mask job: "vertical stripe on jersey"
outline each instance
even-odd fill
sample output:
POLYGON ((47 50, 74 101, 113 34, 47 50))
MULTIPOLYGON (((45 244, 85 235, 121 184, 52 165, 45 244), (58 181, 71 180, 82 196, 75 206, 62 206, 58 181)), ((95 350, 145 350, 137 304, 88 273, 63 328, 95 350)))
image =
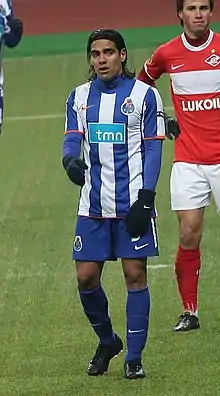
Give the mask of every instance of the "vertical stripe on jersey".
MULTIPOLYGON (((91 176, 89 171, 85 172, 85 185, 82 187, 79 205, 79 211, 82 207, 85 212, 85 208, 89 208, 90 206, 90 200, 91 180, 91 176)), ((76 100, 80 107, 83 103, 86 107, 87 106, 89 91, 90 93, 90 84, 87 84, 87 86, 84 85, 84 87, 83 92, 80 86, 76 90, 76 100)), ((88 136, 87 130, 87 126, 85 124, 83 128, 85 130, 85 134, 83 144, 83 157, 89 169, 90 169, 91 165, 90 156, 90 147, 87 136, 88 136)), ((83 123, 83 119, 80 119, 82 123, 83 123)), ((85 116, 86 118, 86 112, 85 114, 84 118, 85 116)))
MULTIPOLYGON (((100 193, 101 201, 101 207, 109 207, 109 213, 115 216, 116 214, 115 199, 112 198, 115 197, 116 178, 115 174, 114 151, 114 144, 105 142, 99 145, 99 159, 103 166, 101 170, 101 189, 100 193), (107 164, 107 166, 104 165, 107 164)), ((99 123, 113 123, 113 117, 115 105, 116 98, 116 94, 108 94, 102 93, 100 104, 99 117, 99 123)), ((106 213, 102 213, 104 217, 106 213)))
MULTIPOLYGON (((101 166, 99 158, 99 145, 95 143, 89 144, 90 146, 89 157, 91 166, 90 175, 90 180, 91 184, 90 195, 89 199, 90 205, 93 209, 93 213, 97 211, 97 216, 102 216, 101 203, 101 198, 99 193, 101 189, 101 166)), ((94 83, 92 83, 91 86, 87 101, 87 106, 91 106, 86 111, 86 118, 87 124, 93 122, 99 122, 99 116, 101 96, 101 92, 94 87, 94 83)), ((89 215, 91 215, 90 207, 89 209, 89 215)))
POLYGON ((77 90, 73 90, 75 91, 72 91, 68 98, 66 103, 65 120, 65 131, 77 130, 82 132, 83 130, 83 125, 76 107, 76 102, 75 100, 77 96, 77 90))
POLYGON ((158 112, 164 112, 164 109, 162 100, 157 89, 153 87, 151 87, 151 88, 154 93, 156 102, 157 110, 157 136, 160 137, 164 137, 165 139, 165 126, 164 119, 162 116, 158 116, 158 112))
MULTIPOLYGON (((141 112, 138 116, 137 114, 135 124, 133 117, 128 117, 128 128, 129 132, 128 137, 128 151, 129 155, 128 159, 128 163, 130 178, 130 182, 129 186, 130 204, 131 205, 137 200, 138 196, 138 192, 143 186, 143 174, 142 151, 142 144, 141 125, 142 117, 141 119, 141 112)), ((130 94, 133 103, 135 104, 135 97, 141 103, 143 102, 146 92, 146 86, 141 84, 137 80, 130 94)))
POLYGON ((126 140, 125 144, 113 145, 114 155, 115 177, 116 181, 119 180, 120 182, 116 184, 115 188, 116 212, 116 216, 119 216, 123 213, 128 210, 130 206, 129 183, 130 177, 128 163, 128 137, 129 133, 128 128, 128 116, 121 112, 121 106, 124 102, 126 97, 130 97, 131 90, 135 80, 131 80, 131 84, 126 84, 122 89, 118 90, 116 100, 114 112, 114 121, 124 123, 126 127, 126 140))
POLYGON ((144 113, 143 124, 143 129, 142 134, 143 132, 143 138, 156 138, 157 136, 157 103, 155 95, 152 89, 150 88, 147 92, 145 98, 146 109, 144 113))

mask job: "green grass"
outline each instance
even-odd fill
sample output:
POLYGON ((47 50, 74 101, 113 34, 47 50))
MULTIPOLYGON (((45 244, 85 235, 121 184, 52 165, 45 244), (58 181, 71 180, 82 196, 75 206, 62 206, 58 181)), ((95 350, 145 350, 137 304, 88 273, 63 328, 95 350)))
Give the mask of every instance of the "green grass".
MULTIPOLYGON (((6 103, 4 133, 0 140, 0 321, 1 328, 0 359, 0 396, 91 396, 132 395, 165 396, 218 396, 220 392, 219 346, 220 340, 219 326, 220 320, 219 297, 219 221, 213 204, 207 211, 203 247, 203 266, 200 291, 200 315, 202 327, 196 334, 174 335, 170 330, 181 310, 172 267, 149 270, 149 280, 152 298, 152 309, 149 339, 144 355, 144 364, 148 371, 148 380, 127 383, 122 376, 123 354, 113 361, 108 375, 101 378, 89 378, 86 374, 87 363, 93 353, 97 340, 83 314, 78 298, 71 255, 78 191, 67 179, 61 166, 61 147, 64 118, 33 120, 13 120, 9 117, 64 113, 64 101, 70 90, 84 79, 84 56, 80 55, 61 56, 5 61, 6 89, 5 95, 6 103)), ((175 215, 170 211, 169 194, 169 176, 172 159, 172 142, 165 141, 163 166, 157 193, 157 204, 160 215, 158 221, 160 245, 160 258, 150 260, 150 264, 173 264, 177 241, 177 225, 175 215)), ((109 300, 114 327, 125 340, 125 316, 124 309, 126 296, 120 263, 107 263, 103 278, 109 300)), ((132 51, 130 64, 139 69, 146 56, 146 52, 132 51)), ((166 106, 171 106, 166 79, 162 79, 159 84, 166 106)))

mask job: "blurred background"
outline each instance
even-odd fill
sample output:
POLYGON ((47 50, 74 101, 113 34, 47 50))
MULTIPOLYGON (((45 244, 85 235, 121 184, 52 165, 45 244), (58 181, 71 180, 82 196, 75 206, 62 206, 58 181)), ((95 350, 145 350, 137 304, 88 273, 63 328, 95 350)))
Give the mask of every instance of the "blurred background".
MULTIPOLYGON (((55 33, 91 30, 101 27, 110 26, 117 29, 132 28, 173 24, 177 23, 175 4, 175 0, 156 0, 152 1, 148 0, 127 0, 120 2, 113 0, 108 4, 99 0, 87 1, 89 0, 82 1, 56 0, 52 1, 38 0, 14 0, 13 2, 16 14, 26 18, 25 28, 26 34, 55 33)), ((219 1, 215 1, 215 11, 213 15, 213 22, 220 22, 220 5, 219 1)))

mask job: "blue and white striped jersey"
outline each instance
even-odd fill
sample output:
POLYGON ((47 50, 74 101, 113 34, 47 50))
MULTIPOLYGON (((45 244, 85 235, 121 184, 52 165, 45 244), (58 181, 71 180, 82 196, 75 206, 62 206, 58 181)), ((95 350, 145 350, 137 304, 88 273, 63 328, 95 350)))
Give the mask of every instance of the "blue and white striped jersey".
POLYGON ((7 20, 13 15, 12 6, 11 0, 0 0, 0 44, 2 47, 3 39, 4 35, 8 28, 7 25, 7 20))
POLYGON ((85 184, 81 190, 78 213, 83 216, 102 217, 124 217, 130 207, 137 199, 139 189, 155 189, 160 170, 162 145, 161 141, 165 136, 164 120, 162 116, 163 107, 161 98, 157 90, 138 80, 122 76, 118 76, 114 81, 105 83, 98 78, 93 81, 79 86, 71 92, 66 103, 66 111, 65 132, 63 144, 63 156, 79 157, 82 149, 84 160, 88 167, 85 173, 85 184))
POLYGON ((0 15, 6 18, 6 19, 12 15, 12 4, 11 0, 0 0, 0 15))

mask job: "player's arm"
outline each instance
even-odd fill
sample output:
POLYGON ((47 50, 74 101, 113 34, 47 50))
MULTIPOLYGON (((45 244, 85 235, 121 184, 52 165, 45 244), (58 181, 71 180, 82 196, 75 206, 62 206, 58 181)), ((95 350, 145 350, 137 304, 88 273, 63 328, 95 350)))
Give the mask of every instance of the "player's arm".
POLYGON ((142 123, 142 137, 144 149, 143 180, 143 188, 138 191, 138 199, 131 207, 125 219, 126 227, 129 234, 132 238, 142 236, 148 232, 150 224, 152 210, 154 206, 155 191, 161 167, 162 151, 162 144, 165 137, 165 129, 163 113, 163 107, 161 98, 157 90, 154 88, 149 87, 143 106, 142 123))
POLYGON ((8 12, 6 16, 7 24, 4 36, 4 42, 7 47, 12 48, 18 45, 21 40, 23 33, 23 23, 21 19, 17 18, 14 17, 12 5, 10 0, 8 0, 8 12))
POLYGON ((81 150, 81 146, 84 135, 84 131, 82 122, 75 101, 75 91, 73 91, 66 102, 65 127, 63 143, 62 150, 62 162, 65 170, 70 180, 77 185, 83 186, 85 182, 85 170, 87 169, 87 165, 85 163, 80 157, 81 150))
POLYGON ((159 46, 155 51, 149 59, 144 63, 143 67, 139 73, 138 75, 138 79, 146 83, 151 86, 155 87, 155 80, 157 80, 162 74, 166 72, 165 67, 165 62, 163 52, 163 46, 159 46))
POLYGON ((152 192, 151 196, 155 191, 160 172, 161 167, 162 149, 162 144, 165 138, 165 131, 164 116, 163 118, 164 111, 163 107, 162 100, 159 93, 156 88, 149 88, 146 95, 143 112, 143 126, 142 135, 144 147, 144 164, 143 185, 143 189, 152 192))
MULTIPOLYGON (((152 55, 150 59, 145 62, 138 76, 138 79, 144 82, 153 87, 155 87, 155 82, 162 74, 166 73, 166 58, 164 54, 164 45, 158 47, 152 55)), ((170 116, 164 112, 165 130, 166 137, 171 140, 177 137, 180 133, 179 126, 175 118, 170 116)))

